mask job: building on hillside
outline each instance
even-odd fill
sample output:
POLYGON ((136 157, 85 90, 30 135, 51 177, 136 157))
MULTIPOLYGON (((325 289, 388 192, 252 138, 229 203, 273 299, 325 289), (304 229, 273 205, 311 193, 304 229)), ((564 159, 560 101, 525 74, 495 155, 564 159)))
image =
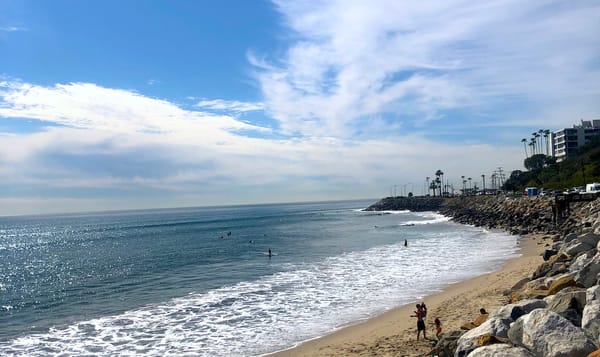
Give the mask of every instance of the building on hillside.
POLYGON ((567 128, 556 131, 552 133, 552 156, 556 158, 557 162, 567 159, 572 156, 579 147, 590 141, 593 136, 600 134, 600 119, 595 120, 587 120, 589 121, 581 120, 581 125, 573 125, 573 128, 567 128))

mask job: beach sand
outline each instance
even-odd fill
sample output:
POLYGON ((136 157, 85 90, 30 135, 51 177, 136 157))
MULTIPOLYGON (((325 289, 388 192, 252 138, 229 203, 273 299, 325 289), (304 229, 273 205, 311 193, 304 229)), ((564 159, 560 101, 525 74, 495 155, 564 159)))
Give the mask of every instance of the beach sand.
POLYGON ((416 341, 416 319, 409 316, 415 313, 415 305, 419 301, 393 309, 381 315, 358 324, 346 327, 323 337, 305 342, 294 348, 268 355, 272 357, 313 356, 420 356, 430 351, 436 340, 433 321, 436 317, 440 318, 445 332, 458 330, 462 324, 474 320, 482 307, 491 312, 508 302, 508 297, 502 294, 520 280, 531 275, 543 260, 540 254, 552 243, 550 239, 544 239, 544 235, 530 235, 519 238, 521 256, 508 261, 500 270, 449 286, 440 293, 421 299, 428 306, 428 313, 426 318, 427 340, 416 341))

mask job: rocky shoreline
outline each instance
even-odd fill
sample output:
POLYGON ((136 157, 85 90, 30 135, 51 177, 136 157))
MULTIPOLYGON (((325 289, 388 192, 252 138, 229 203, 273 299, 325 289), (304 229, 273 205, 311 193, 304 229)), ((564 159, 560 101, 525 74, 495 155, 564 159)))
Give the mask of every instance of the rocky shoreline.
MULTIPOLYGON (((474 357, 495 356, 589 356, 600 357, 600 227, 600 199, 583 203, 572 203, 569 216, 555 223, 553 200, 546 198, 509 197, 499 196, 476 196, 472 197, 439 199, 437 211, 461 223, 506 230, 514 234, 541 234, 546 246, 544 261, 530 277, 522 279, 506 292, 509 304, 491 313, 485 322, 471 330, 446 332, 436 346, 439 356, 470 356, 474 357)), ((392 205, 385 199, 372 206, 376 210, 390 210, 403 205, 392 205)), ((432 207, 435 202, 428 202, 432 207)))

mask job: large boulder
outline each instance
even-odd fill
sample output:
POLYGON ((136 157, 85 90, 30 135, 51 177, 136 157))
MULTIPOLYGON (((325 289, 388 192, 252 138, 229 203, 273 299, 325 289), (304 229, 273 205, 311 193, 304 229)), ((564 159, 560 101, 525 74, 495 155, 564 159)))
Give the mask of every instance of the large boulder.
POLYGON ((600 235, 597 234, 592 232, 588 232, 590 233, 583 234, 578 237, 577 240, 592 247, 596 247, 596 246, 600 240, 600 235))
POLYGON ((488 343, 490 340, 507 339, 508 337, 508 330, 512 321, 511 319, 495 318, 490 317, 480 325, 468 331, 459 338, 458 341, 455 356, 465 356, 476 348, 488 343))
POLYGON ((581 253, 594 249, 596 245, 594 244, 593 246, 583 242, 578 241, 580 240, 575 240, 568 243, 563 246, 563 252, 572 257, 574 257, 581 253))
POLYGON ((442 334, 440 339, 437 343, 435 348, 436 348, 439 357, 453 357, 455 353, 458 339, 466 332, 463 331, 454 331, 442 334))
POLYGON ((578 286, 574 274, 564 274, 559 277, 553 280, 548 289, 548 295, 552 295, 568 287, 578 286))
POLYGON ((582 318, 583 308, 586 303, 586 290, 578 288, 567 288, 554 295, 549 296, 544 299, 548 304, 547 308, 559 314, 569 320, 576 326, 581 327, 582 325, 582 318))
POLYGON ((544 308, 548 305, 546 301, 541 299, 530 299, 526 300, 522 300, 515 303, 509 304, 501 307, 495 311, 490 314, 490 318, 494 318, 509 319, 515 321, 521 316, 530 312, 538 308, 544 308))
POLYGON ((471 354, 470 352, 469 357, 534 357, 534 355, 526 349, 522 347, 517 347, 507 344, 495 344, 491 345, 485 346, 475 349, 471 354))
POLYGON ((515 344, 520 345, 533 352, 536 356, 553 357, 584 356, 597 349, 595 341, 587 335, 583 329, 575 326, 568 320, 556 313, 547 309, 536 309, 530 313, 521 317, 512 325, 508 334, 510 341, 515 344))
POLYGON ((582 309, 585 306, 587 301, 587 290, 580 288, 574 288, 570 289, 566 289, 557 293, 557 294, 546 297, 544 300, 547 304, 546 308, 560 314, 568 309, 571 302, 571 299, 575 298, 582 309))
POLYGON ((583 310, 582 316, 581 323, 582 328, 588 332, 594 339, 596 343, 600 344, 600 300, 593 300, 588 303, 583 310))
POLYGON ((591 287, 586 290, 586 301, 600 300, 600 285, 596 285, 591 287))
POLYGON ((600 345, 600 285, 596 285, 586 290, 586 295, 587 303, 583 311, 582 322, 582 326, 600 345))
POLYGON ((590 262, 596 254, 596 250, 591 250, 579 255, 577 258, 572 261, 568 269, 570 273, 576 273, 581 270, 584 266, 590 262))
POLYGON ((557 268, 563 265, 558 263, 562 263, 570 261, 573 257, 563 252, 559 252, 559 253, 550 257, 549 260, 539 265, 535 272, 534 272, 532 276, 532 281, 541 277, 555 275, 557 268))
POLYGON ((568 243, 572 241, 577 239, 578 237, 576 233, 570 233, 566 235, 565 235, 564 239, 564 243, 568 243))
POLYGON ((575 277, 575 281, 583 286, 587 288, 591 287, 596 284, 598 279, 598 275, 600 272, 600 253, 597 253, 590 261, 579 270, 575 277))

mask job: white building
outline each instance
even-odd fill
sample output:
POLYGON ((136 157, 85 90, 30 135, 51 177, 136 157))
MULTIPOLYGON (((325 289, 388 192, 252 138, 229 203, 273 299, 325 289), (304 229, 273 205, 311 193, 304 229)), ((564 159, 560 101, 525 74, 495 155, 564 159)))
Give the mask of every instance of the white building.
POLYGON ((581 125, 574 125, 573 128, 566 128, 552 133, 552 156, 556 158, 557 162, 563 161, 573 155, 578 148, 588 142, 594 136, 600 134, 600 119, 596 120, 586 121, 581 120, 581 125))

